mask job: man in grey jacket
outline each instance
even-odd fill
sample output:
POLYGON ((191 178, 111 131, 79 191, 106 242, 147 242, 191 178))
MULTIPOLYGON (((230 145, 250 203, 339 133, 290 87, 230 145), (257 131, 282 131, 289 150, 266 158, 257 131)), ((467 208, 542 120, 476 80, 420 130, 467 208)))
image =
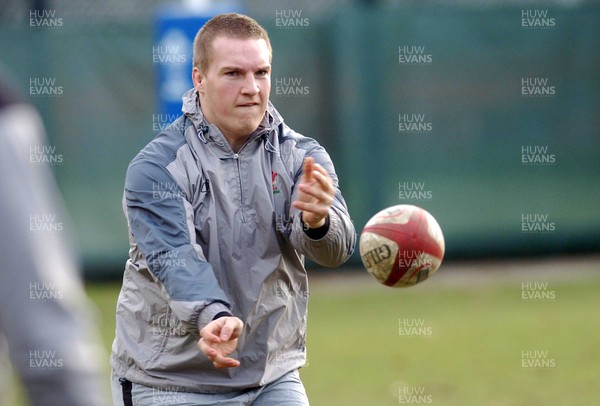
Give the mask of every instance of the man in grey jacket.
POLYGON ((149 144, 131 162, 125 179, 124 207, 130 232, 130 250, 117 307, 117 328, 111 359, 113 371, 113 398, 116 405, 145 405, 159 402, 176 404, 305 405, 309 403, 297 371, 306 361, 306 327, 308 288, 304 260, 305 255, 324 266, 333 267, 342 264, 354 251, 356 236, 330 157, 318 143, 291 130, 270 102, 271 48, 266 31, 252 19, 235 13, 213 17, 199 32, 194 43, 193 89, 183 95, 183 114, 149 144))

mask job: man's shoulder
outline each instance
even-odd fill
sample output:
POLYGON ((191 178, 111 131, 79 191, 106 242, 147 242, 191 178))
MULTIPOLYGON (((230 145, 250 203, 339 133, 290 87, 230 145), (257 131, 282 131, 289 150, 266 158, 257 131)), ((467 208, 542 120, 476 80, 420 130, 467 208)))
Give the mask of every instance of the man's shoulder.
POLYGON ((289 127, 285 123, 281 123, 278 127, 278 143, 281 145, 285 145, 290 144, 299 149, 305 150, 309 150, 321 146, 315 139, 298 132, 289 127))
POLYGON ((186 123, 184 116, 181 116, 174 121, 154 137, 133 159, 130 164, 145 162, 156 165, 166 167, 177 158, 177 155, 180 148, 187 146, 187 142, 184 135, 186 123))

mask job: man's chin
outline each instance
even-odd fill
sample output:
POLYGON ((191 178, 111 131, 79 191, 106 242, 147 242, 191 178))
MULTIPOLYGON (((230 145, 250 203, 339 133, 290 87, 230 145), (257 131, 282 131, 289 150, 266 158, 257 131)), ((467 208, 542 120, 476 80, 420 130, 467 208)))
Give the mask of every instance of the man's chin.
POLYGON ((238 134, 244 134, 247 136, 251 135, 253 132, 257 130, 259 126, 262 121, 262 117, 261 116, 260 120, 255 118, 251 120, 244 120, 239 124, 238 129, 238 134))

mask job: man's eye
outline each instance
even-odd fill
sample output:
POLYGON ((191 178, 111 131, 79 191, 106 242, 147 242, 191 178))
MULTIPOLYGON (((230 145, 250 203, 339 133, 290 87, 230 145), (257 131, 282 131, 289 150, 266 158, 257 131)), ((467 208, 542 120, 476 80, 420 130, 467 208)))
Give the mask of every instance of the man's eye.
POLYGON ((260 76, 266 76, 269 72, 266 70, 261 70, 257 72, 257 75, 260 76))
POLYGON ((225 72, 226 76, 233 77, 237 76, 238 74, 238 72, 236 71, 228 71, 230 72, 225 72))

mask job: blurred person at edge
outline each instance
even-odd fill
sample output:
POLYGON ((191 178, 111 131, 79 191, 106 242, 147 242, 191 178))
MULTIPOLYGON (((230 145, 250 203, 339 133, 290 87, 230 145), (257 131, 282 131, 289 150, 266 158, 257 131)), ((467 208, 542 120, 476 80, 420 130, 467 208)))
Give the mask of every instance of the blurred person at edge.
MULTIPOLYGON (((103 365, 98 333, 93 327, 92 310, 85 294, 78 270, 79 265, 65 227, 66 214, 60 194, 48 164, 44 158, 45 133, 41 118, 36 109, 11 88, 0 66, 0 292, 0 344, 2 352, 6 351, 32 405, 47 406, 105 406, 108 401, 103 390, 103 377, 108 371, 103 365), (44 216, 55 219, 53 224, 43 223, 44 216)), ((8 366, 4 364, 1 369, 6 378, 8 366)))
POLYGON ((183 95, 183 114, 153 140, 130 163, 125 180, 124 207, 130 233, 130 250, 117 307, 117 330, 111 356, 114 405, 146 405, 171 402, 180 405, 308 405, 308 399, 298 371, 306 362, 306 329, 308 282, 304 262, 305 255, 323 266, 334 267, 344 263, 354 250, 356 235, 329 155, 317 142, 290 129, 269 101, 271 81, 271 45, 266 31, 253 19, 239 14, 225 14, 214 17, 200 29, 194 42, 193 88, 183 95))

